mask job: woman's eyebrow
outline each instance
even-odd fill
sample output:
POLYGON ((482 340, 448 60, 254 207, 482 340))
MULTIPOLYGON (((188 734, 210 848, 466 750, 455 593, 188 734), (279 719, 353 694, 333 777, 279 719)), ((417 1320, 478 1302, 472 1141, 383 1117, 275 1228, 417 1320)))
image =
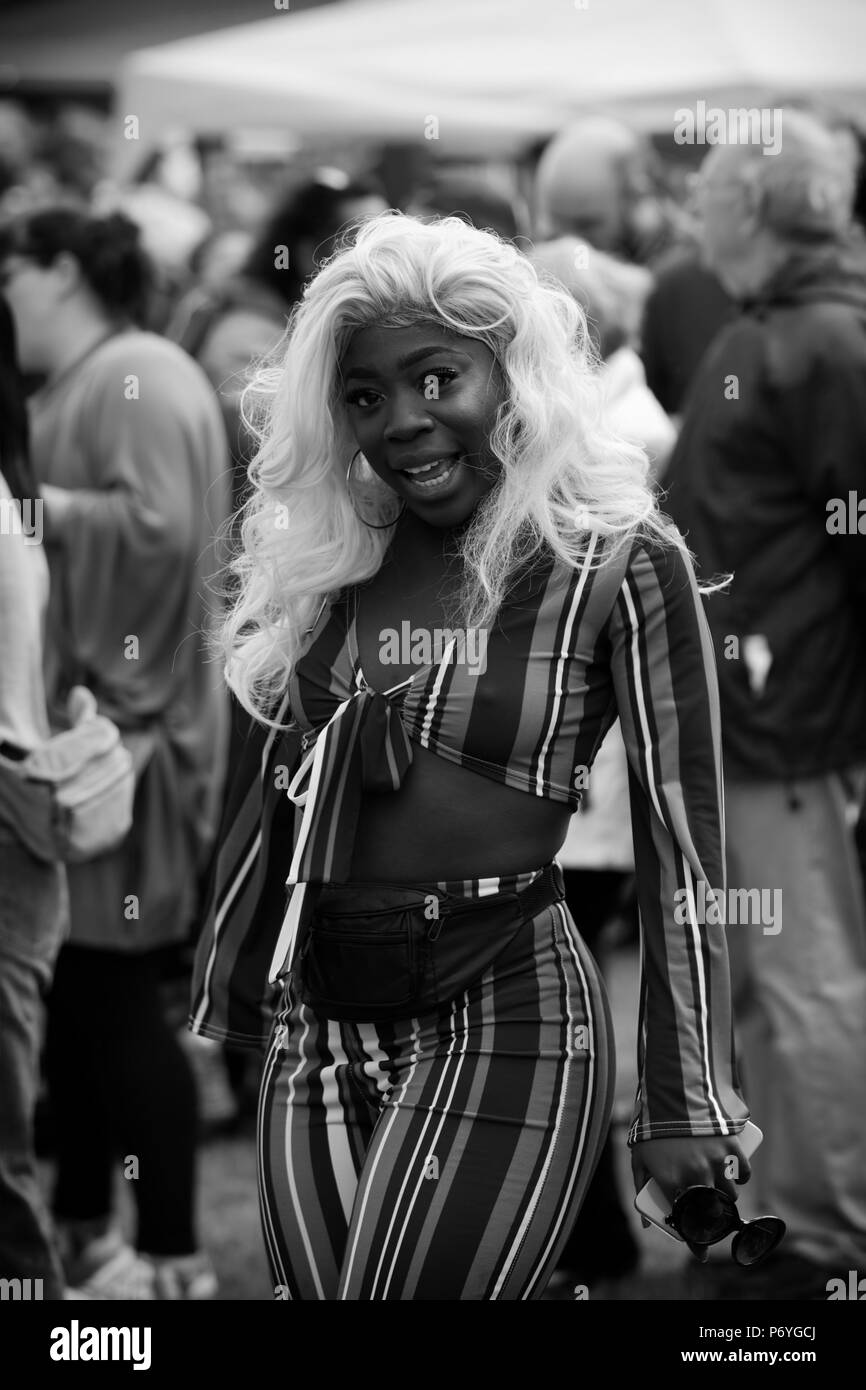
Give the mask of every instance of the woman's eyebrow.
MULTIPOLYGON (((438 344, 416 349, 399 358, 396 364, 397 370, 403 370, 413 365, 427 357, 447 353, 461 357, 465 360, 471 360, 468 355, 456 347, 449 345, 438 344)), ((359 364, 344 372, 344 378, 356 377, 375 378, 381 375, 381 369, 359 364)))

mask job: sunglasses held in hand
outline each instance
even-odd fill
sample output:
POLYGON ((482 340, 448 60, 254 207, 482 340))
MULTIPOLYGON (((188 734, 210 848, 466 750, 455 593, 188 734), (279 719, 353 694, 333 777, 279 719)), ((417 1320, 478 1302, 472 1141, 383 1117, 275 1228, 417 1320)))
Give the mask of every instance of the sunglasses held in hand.
POLYGON ((689 1245, 704 1248, 717 1243, 735 1231, 730 1254, 737 1264, 744 1267, 755 1267, 777 1248, 785 1234, 786 1226, 782 1219, 774 1216, 762 1216, 746 1222, 741 1219, 734 1199, 725 1192, 713 1187, 697 1185, 686 1189, 677 1196, 670 1214, 664 1219, 689 1245))

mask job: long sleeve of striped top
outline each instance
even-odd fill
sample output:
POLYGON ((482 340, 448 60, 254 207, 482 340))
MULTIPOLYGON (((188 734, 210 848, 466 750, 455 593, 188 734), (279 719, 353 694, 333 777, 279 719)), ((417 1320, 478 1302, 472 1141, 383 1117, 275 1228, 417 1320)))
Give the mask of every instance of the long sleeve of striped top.
POLYGON ((641 932, 642 975, 638 1043, 638 1091, 628 1144, 651 1138, 739 1133, 749 1114, 740 1092, 733 1041, 730 979, 723 910, 706 910, 710 902, 725 903, 724 804, 717 677, 710 636, 691 564, 681 550, 638 541, 634 548, 608 622, 612 679, 629 763, 629 783, 641 932))

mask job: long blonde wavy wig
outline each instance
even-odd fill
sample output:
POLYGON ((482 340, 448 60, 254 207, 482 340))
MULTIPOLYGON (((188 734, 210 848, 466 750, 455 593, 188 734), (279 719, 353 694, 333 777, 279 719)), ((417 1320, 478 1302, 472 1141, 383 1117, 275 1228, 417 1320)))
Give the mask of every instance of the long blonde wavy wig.
MULTIPOLYGON (((274 361, 261 367, 245 394, 244 407, 259 446, 249 470, 252 493, 243 510, 241 551, 233 562, 235 599, 220 636, 228 682, 247 711, 269 724, 303 641, 322 603, 337 591, 370 578, 379 568, 394 531, 370 529, 359 517, 347 490, 346 469, 356 449, 341 388, 339 364, 353 334, 364 327, 399 327, 431 322, 487 344, 499 366, 504 395, 489 442, 502 467, 498 479, 458 539, 463 578, 455 617, 464 628, 491 626, 519 569, 543 552, 570 566, 583 563, 592 530, 614 541, 601 548, 600 564, 634 534, 652 535, 666 544, 683 544, 656 507, 644 452, 606 429, 596 363, 582 310, 558 283, 539 274, 514 246, 451 217, 424 223, 397 213, 385 213, 362 224, 351 243, 336 253, 310 282, 274 361)), ((366 466, 354 470, 352 499, 370 521, 387 522, 398 512, 396 495, 366 466)))

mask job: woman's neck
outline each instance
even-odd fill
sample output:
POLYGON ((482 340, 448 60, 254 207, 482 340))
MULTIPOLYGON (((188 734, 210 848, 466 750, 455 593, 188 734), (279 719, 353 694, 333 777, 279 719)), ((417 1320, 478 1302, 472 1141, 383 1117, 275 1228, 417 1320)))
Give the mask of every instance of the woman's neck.
POLYGON ((397 570, 416 575, 438 573, 445 573, 455 561, 459 548, 459 538, 453 529, 430 526, 407 509, 398 523, 393 540, 387 553, 387 557, 397 570))

